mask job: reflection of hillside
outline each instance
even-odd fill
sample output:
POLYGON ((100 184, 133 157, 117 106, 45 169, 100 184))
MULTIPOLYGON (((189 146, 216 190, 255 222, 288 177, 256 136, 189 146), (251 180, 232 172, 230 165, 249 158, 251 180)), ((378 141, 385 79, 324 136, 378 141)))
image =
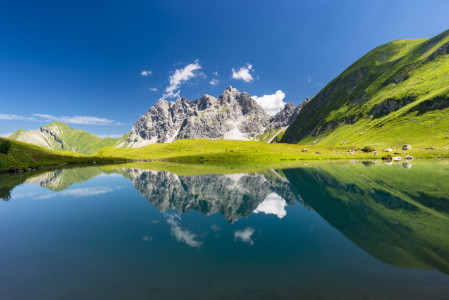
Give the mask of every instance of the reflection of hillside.
POLYGON ((449 275, 449 219, 447 213, 449 189, 446 178, 449 167, 439 166, 436 170, 432 165, 411 170, 392 166, 378 166, 367 168, 361 164, 354 165, 330 164, 314 168, 307 168, 284 170, 285 175, 301 195, 305 203, 316 211, 334 227, 371 255, 389 264, 408 268, 437 269, 449 275))
POLYGON ((182 213, 193 209, 208 215, 219 212, 231 223, 243 217, 249 216, 266 199, 271 203, 277 199, 272 194, 276 194, 290 205, 294 205, 297 198, 293 187, 279 176, 277 180, 269 179, 265 176, 257 173, 245 174, 217 175, 219 174, 188 176, 178 176, 172 173, 135 169, 128 169, 128 173, 132 179, 134 187, 162 212, 173 208, 182 213))
POLYGON ((102 173, 102 169, 99 167, 85 167, 81 168, 61 169, 40 174, 27 179, 25 183, 36 183, 46 188, 56 191, 61 191, 66 189, 75 183, 81 183, 99 175, 102 173))

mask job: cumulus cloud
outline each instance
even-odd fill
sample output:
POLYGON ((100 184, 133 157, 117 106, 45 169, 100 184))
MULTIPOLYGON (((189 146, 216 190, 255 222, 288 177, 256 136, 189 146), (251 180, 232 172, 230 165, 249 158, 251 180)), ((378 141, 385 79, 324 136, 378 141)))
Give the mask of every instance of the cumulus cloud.
POLYGON ((253 81, 253 78, 250 72, 252 70, 252 66, 251 64, 247 64, 247 66, 241 67, 237 72, 233 67, 232 70, 232 77, 233 79, 242 80, 246 82, 250 82, 253 81))
POLYGON ((116 122, 113 120, 109 120, 109 119, 90 116, 59 116, 59 117, 47 114, 33 114, 33 116, 39 117, 47 121, 60 121, 66 123, 73 124, 96 125, 104 126, 105 125, 124 125, 124 124, 120 122, 116 122))
POLYGON ((8 133, 6 133, 0 134, 0 137, 7 138, 13 133, 10 132, 8 133))
POLYGON ((254 213, 259 213, 259 212, 267 214, 273 214, 275 215, 279 218, 283 218, 287 213, 285 209, 287 205, 286 200, 281 197, 275 193, 271 193, 265 198, 263 202, 259 204, 254 213))
POLYGON ((166 214, 167 219, 167 223, 171 226, 171 234, 175 237, 178 242, 182 242, 186 243, 189 247, 197 248, 201 246, 202 242, 196 240, 196 235, 185 229, 182 229, 181 225, 179 222, 180 218, 178 215, 174 215, 166 214))
POLYGON ((159 90, 156 88, 149 88, 150 91, 156 92, 159 90))
POLYGON ((212 79, 209 83, 209 84, 214 85, 214 86, 219 84, 220 81, 217 79, 212 79))
POLYGON ((150 70, 143 70, 141 73, 142 76, 148 76, 152 74, 152 71, 150 70))
POLYGON ((256 96, 252 96, 252 97, 268 114, 273 115, 274 115, 284 108, 285 104, 286 104, 283 100, 285 97, 285 92, 284 94, 281 90, 277 90, 275 94, 268 95, 264 95, 260 97, 256 96))
POLYGON ((28 117, 20 116, 12 114, 0 114, 0 120, 10 120, 33 121, 37 121, 37 119, 32 117, 28 117))
POLYGON ((254 243, 251 237, 255 231, 256 230, 250 227, 247 227, 247 228, 243 230, 239 230, 234 232, 234 241, 240 239, 242 242, 247 243, 250 245, 254 245, 254 243))
POLYGON ((197 77, 198 74, 194 72, 202 68, 197 59, 194 63, 190 64, 183 68, 175 70, 174 74, 169 77, 170 85, 166 88, 164 93, 161 99, 172 98, 179 97, 180 92, 179 87, 180 89, 181 84, 193 78, 197 77))
POLYGON ((35 199, 48 199, 56 197, 62 197, 73 196, 77 197, 92 196, 103 194, 105 194, 113 191, 113 189, 106 187, 94 187, 90 188, 78 188, 67 190, 61 192, 49 194, 34 198, 35 199))

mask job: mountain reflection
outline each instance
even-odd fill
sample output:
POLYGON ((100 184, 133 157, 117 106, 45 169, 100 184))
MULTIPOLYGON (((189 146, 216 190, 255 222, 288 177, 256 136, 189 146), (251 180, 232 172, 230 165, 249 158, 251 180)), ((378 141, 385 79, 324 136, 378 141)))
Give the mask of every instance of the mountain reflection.
MULTIPOLYGON (((449 166, 444 164, 413 164, 397 164, 391 165, 366 162, 362 163, 330 163, 312 164, 295 169, 271 170, 257 173, 219 174, 181 176, 165 171, 144 170, 132 166, 105 170, 100 167, 65 169, 35 175, 0 176, 0 192, 3 199, 10 200, 12 188, 24 182, 35 183, 58 192, 60 196, 95 195, 111 191, 106 187, 67 189, 75 182, 80 183, 103 173, 115 173, 130 179, 135 189, 164 214, 172 235, 180 242, 198 249, 203 244, 196 235, 182 226, 179 215, 164 212, 175 209, 180 215, 194 209, 207 216, 218 212, 231 224, 252 214, 270 214, 280 219, 287 218, 287 206, 293 206, 297 202, 315 211, 328 223, 369 254, 382 261, 402 268, 436 269, 449 275, 449 166)), ((248 228, 234 231, 234 240, 252 245, 255 228, 248 228)))
POLYGON ((289 182, 281 177, 273 170, 267 171, 272 179, 261 173, 251 173, 224 175, 216 174, 188 176, 181 176, 168 172, 160 172, 137 169, 127 169, 126 171, 131 179, 134 186, 139 192, 161 211, 174 209, 181 213, 191 210, 196 210, 206 215, 214 214, 218 212, 223 215, 228 222, 232 223, 243 217, 248 217, 253 211, 276 215, 281 218, 286 215, 285 205, 295 205, 297 198, 295 189, 289 182))

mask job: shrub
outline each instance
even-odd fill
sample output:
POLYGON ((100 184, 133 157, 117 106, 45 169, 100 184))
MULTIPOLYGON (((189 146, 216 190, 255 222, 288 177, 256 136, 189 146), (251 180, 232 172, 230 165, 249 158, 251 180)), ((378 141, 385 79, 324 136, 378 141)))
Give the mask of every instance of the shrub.
POLYGON ((7 154, 9 151, 11 147, 11 143, 7 140, 4 140, 0 145, 0 153, 7 154))
POLYGON ((369 146, 366 146, 362 148, 361 151, 364 152, 372 152, 376 151, 373 147, 369 146))

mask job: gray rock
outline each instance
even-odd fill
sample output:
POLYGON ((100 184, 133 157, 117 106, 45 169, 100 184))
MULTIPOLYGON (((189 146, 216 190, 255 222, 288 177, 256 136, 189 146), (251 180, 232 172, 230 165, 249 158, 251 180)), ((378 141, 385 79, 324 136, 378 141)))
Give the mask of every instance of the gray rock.
POLYGON ((405 160, 412 161, 414 158, 410 155, 408 155, 404 157, 405 160))
POLYGON ((269 129, 285 127, 289 126, 294 120, 308 100, 295 107, 293 103, 289 103, 278 113, 274 116, 268 115, 261 106, 245 92, 241 93, 229 86, 218 99, 209 95, 205 95, 196 100, 192 101, 182 97, 173 102, 164 100, 160 100, 143 115, 134 125, 127 141, 117 147, 138 147, 150 144, 171 142, 180 139, 195 139, 199 138, 218 139, 250 140, 269 129))
POLYGON ((403 146, 402 149, 403 150, 411 150, 412 149, 411 145, 407 144, 403 146))

